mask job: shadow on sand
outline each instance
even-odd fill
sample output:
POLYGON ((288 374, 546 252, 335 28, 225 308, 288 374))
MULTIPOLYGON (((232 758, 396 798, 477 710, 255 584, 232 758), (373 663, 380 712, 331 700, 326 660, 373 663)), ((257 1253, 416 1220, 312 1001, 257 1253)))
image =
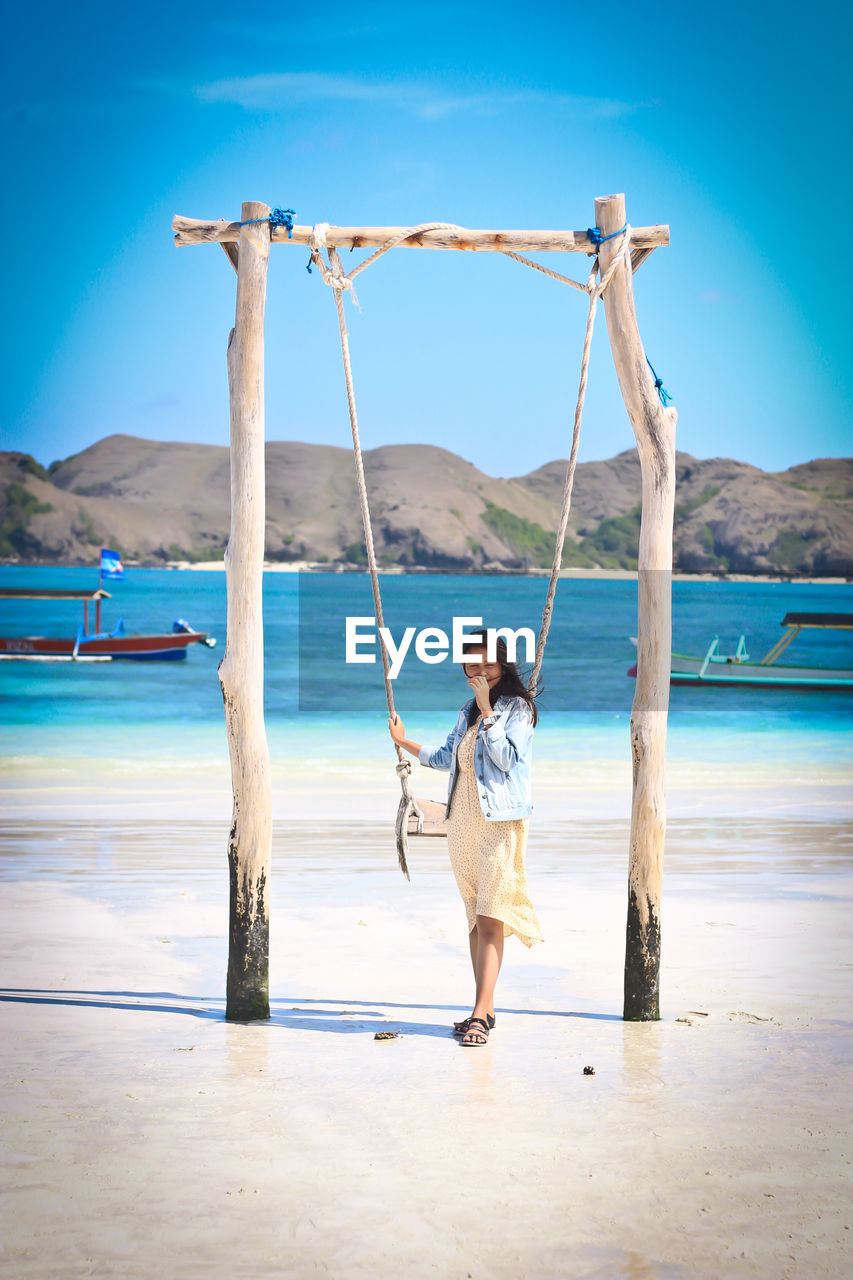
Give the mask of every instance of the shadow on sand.
MULTIPOLYGON (((290 1030, 306 1030, 346 1034, 362 1034, 366 1031, 392 1030, 404 1035, 446 1037, 451 1034, 453 1015, 467 1016, 470 1010, 467 1006, 408 1004, 396 1002, 277 997, 270 1000, 271 1016, 244 1025, 268 1025, 290 1030), (418 1022, 394 1018, 385 1011, 394 1009, 442 1012, 448 1017, 446 1022, 418 1022)), ((77 1006, 159 1013, 170 1013, 216 1021, 225 1021, 225 997, 192 997, 170 992, 110 991, 59 991, 25 988, 0 988, 0 1002, 39 1005, 77 1006)), ((498 1006, 495 1013, 540 1018, 569 1018, 621 1022, 621 1015, 606 1013, 520 1009, 498 1006)))

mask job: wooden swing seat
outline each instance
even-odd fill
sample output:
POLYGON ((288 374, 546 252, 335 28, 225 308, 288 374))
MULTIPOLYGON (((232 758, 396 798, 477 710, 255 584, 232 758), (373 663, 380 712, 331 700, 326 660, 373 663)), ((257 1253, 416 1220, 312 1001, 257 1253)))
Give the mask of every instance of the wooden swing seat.
POLYGON ((442 801, 417 799, 416 803, 423 813, 424 818, 422 831, 418 831, 418 820, 416 814, 410 811, 408 818, 407 833, 409 837, 420 836, 442 837, 447 835, 446 805, 442 801))

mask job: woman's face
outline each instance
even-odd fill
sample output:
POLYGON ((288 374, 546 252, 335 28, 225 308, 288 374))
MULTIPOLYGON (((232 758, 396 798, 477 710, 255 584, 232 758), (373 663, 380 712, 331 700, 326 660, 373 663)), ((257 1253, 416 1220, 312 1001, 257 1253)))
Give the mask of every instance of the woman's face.
POLYGON ((462 666, 466 676, 469 680, 476 676, 484 676, 490 689, 494 688, 500 681, 502 673, 502 667, 500 661, 490 662, 486 661, 487 655, 485 648, 481 650, 471 649, 468 654, 471 660, 462 666))

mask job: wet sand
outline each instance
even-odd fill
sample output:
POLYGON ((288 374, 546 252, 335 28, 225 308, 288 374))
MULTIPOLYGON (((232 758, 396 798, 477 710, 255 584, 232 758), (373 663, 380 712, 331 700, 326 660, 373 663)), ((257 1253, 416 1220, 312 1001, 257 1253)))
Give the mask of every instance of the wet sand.
MULTIPOLYGON (((130 744, 120 753, 97 757, 76 753, 71 739, 67 756, 6 755, 2 758, 4 811, 10 818, 112 821, 134 818, 229 821, 232 804, 230 772, 224 730, 221 742, 185 756, 172 752, 163 758, 142 755, 130 744)), ((839 751, 833 760, 816 763, 807 758, 766 757, 766 744, 756 744, 755 758, 726 759, 677 757, 671 748, 666 770, 667 811, 671 818, 743 817, 853 819, 853 790, 850 761, 839 751)), ((297 758, 290 747, 271 750, 273 816, 277 821, 312 820, 393 822, 400 794, 391 750, 350 760, 337 743, 322 755, 315 744, 297 758)), ((631 756, 626 728, 623 749, 618 754, 567 761, 549 756, 545 745, 533 765, 534 816, 537 822, 582 821, 595 823, 602 814, 629 819, 631 803, 631 756)), ((446 798, 447 776, 414 764, 415 794, 440 801, 446 798)))
POLYGON ((2 836, 4 1222, 0 1274, 17 1277, 455 1277, 596 1278, 839 1277, 849 1269, 850 996, 851 828, 841 816, 792 815, 785 793, 765 794, 763 814, 671 815, 665 874, 661 1022, 625 1025, 620 1018, 628 837, 626 818, 535 822, 528 852, 529 879, 547 942, 529 951, 510 939, 499 991, 497 1027, 485 1049, 461 1049, 448 1026, 470 1008, 464 915, 440 841, 422 841, 411 851, 412 884, 400 876, 387 826, 296 821, 276 825, 271 902, 271 1020, 242 1026, 224 1022, 228 886, 225 821, 113 820, 95 810, 77 820, 12 812, 2 836), (375 1042, 378 1029, 397 1030, 398 1040, 375 1042))

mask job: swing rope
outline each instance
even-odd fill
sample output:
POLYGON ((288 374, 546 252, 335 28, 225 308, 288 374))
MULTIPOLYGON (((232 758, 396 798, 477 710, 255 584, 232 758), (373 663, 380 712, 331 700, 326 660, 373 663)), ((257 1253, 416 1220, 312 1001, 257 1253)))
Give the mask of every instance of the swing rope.
MULTIPOLYGON (((326 232, 330 224, 321 222, 313 227, 309 242, 312 263, 317 266, 325 283, 333 289, 339 327, 353 445, 357 484, 377 627, 385 627, 360 439, 343 295, 348 290, 358 306, 352 281, 359 273, 397 245, 426 231, 445 230, 464 232, 464 228, 449 223, 428 223, 409 228, 398 234, 346 274, 337 248, 326 246, 326 232), (325 248, 329 262, 324 262, 321 251, 325 248)), ((531 693, 536 692, 552 615, 570 509, 583 409, 587 386, 589 358, 598 298, 603 294, 620 264, 629 260, 631 226, 627 225, 608 239, 622 234, 622 242, 603 277, 596 283, 600 260, 596 255, 587 282, 583 284, 508 250, 501 250, 506 256, 588 294, 589 302, 571 447, 552 567, 539 633, 534 664, 528 684, 531 693)), ((395 827, 399 865, 410 880, 406 859, 408 818, 411 813, 416 817, 418 833, 423 831, 424 816, 411 790, 412 765, 395 742, 397 759, 396 770, 402 790, 395 827)), ((379 633, 387 707, 392 720, 396 718, 388 652, 380 629, 379 633)))
POLYGON ((564 487, 562 508, 555 543, 553 562, 540 627, 533 668, 528 683, 528 688, 535 697, 553 612, 553 606, 562 560, 563 549, 569 518, 584 404, 587 386, 590 351, 598 299, 602 296, 622 261, 630 262, 630 225, 621 228, 622 242, 602 278, 596 284, 596 276, 599 270, 599 256, 595 257, 586 285, 575 281, 520 255, 504 250, 505 255, 588 294, 589 302, 584 340, 578 393, 575 410, 571 448, 564 487))
MULTIPOLYGON (((423 224, 400 233, 378 249, 349 273, 345 272, 337 249, 326 246, 325 234, 329 224, 321 223, 314 226, 309 241, 311 260, 318 268, 325 283, 333 289, 338 320, 353 444, 357 484, 377 628, 384 628, 384 621, 360 439, 347 329, 343 303, 343 292, 348 290, 358 306, 352 283, 354 277, 389 250, 404 240, 427 230, 465 230, 453 224, 441 223, 423 224), (322 259, 321 248, 327 248, 328 264, 322 259)), ((412 763, 395 742, 397 761, 395 768, 401 785, 401 795, 395 827, 399 865, 406 877, 410 879, 406 861, 408 816, 411 812, 416 817, 418 833, 423 831, 424 815, 415 798, 411 788, 412 763)), ((380 630, 379 634, 387 708, 392 721, 396 717, 388 651, 380 630)))

